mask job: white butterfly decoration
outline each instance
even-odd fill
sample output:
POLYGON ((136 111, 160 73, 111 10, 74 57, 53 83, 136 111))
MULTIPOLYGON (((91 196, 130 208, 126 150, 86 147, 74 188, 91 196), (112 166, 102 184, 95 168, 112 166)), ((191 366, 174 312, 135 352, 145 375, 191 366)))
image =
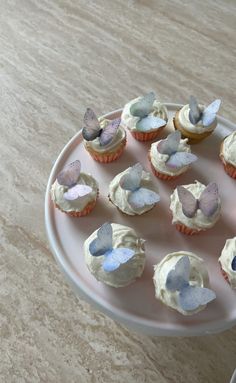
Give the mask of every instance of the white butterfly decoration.
POLYGON ((219 110, 221 104, 221 100, 217 99, 210 104, 202 110, 200 110, 197 100, 194 96, 190 96, 189 105, 190 109, 189 114, 189 119, 192 124, 195 125, 201 120, 202 120, 202 124, 207 127, 213 123, 216 117, 216 115, 219 110))

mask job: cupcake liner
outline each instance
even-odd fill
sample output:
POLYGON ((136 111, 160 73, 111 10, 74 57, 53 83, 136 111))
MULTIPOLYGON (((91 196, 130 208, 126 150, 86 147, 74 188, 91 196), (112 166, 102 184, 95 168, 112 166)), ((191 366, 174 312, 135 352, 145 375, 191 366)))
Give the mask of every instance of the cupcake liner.
POLYGON ((153 130, 149 132, 142 132, 135 130, 132 131, 132 129, 130 132, 135 139, 142 142, 149 141, 156 139, 163 130, 164 129, 166 125, 164 125, 164 126, 155 130, 153 130))
POLYGON ((153 174, 158 178, 164 180, 174 180, 178 178, 181 174, 174 176, 173 176, 159 172, 156 170, 151 161, 150 152, 149 152, 148 156, 153 174))
POLYGON ((174 129, 180 131, 182 138, 188 138, 188 144, 190 144, 190 145, 199 143, 206 138, 212 134, 214 130, 203 133, 198 133, 200 134, 190 132, 186 130, 180 125, 178 117, 179 112, 177 111, 175 116, 173 119, 174 129))
POLYGON ((95 151, 90 147, 86 146, 86 150, 88 151, 92 158, 98 162, 103 163, 109 163, 117 160, 122 154, 126 145, 126 139, 124 139, 121 143, 119 147, 114 152, 100 153, 99 153, 95 151))
POLYGON ((225 172, 231 177, 234 179, 236 179, 236 167, 231 164, 226 162, 223 155, 223 142, 221 145, 220 154, 220 158, 224 167, 225 172))
POLYGON ((222 267, 220 263, 221 271, 221 272, 224 278, 228 284, 230 284, 228 275, 222 268, 222 267))
POLYGON ((184 234, 192 236, 191 235, 199 234, 202 230, 196 230, 188 227, 183 224, 177 223, 179 224, 175 224, 176 229, 180 232, 184 234))
POLYGON ((70 216, 75 217, 83 217, 88 215, 94 208, 96 204, 98 196, 99 196, 99 190, 97 193, 97 196, 95 200, 87 204, 81 212, 73 211, 68 211, 70 212, 64 211, 64 210, 60 208, 60 206, 55 203, 54 202, 54 206, 62 212, 70 216))

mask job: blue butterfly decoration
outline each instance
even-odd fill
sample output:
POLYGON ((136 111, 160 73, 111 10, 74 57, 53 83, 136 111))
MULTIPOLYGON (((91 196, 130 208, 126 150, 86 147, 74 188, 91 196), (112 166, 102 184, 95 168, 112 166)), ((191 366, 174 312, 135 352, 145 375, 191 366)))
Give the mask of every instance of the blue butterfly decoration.
POLYGON ((128 248, 113 248, 112 242, 113 236, 112 225, 109 223, 105 223, 97 230, 97 237, 90 243, 89 248, 90 253, 94 256, 104 256, 103 265, 102 265, 105 272, 111 272, 119 268, 123 264, 127 262, 135 255, 135 251, 128 248))
POLYGON ((192 286, 189 284, 190 270, 190 261, 188 256, 183 256, 176 264, 174 269, 169 272, 166 281, 166 288, 169 290, 174 292, 177 291, 179 292, 179 303, 181 308, 185 311, 191 311, 196 309, 201 306, 206 304, 215 299, 216 297, 215 293, 211 289, 196 286, 192 286))
POLYGON ((214 101, 202 110, 199 107, 197 100, 194 96, 190 96, 189 103, 190 110, 189 113, 189 119, 192 124, 195 125, 201 120, 202 120, 202 124, 207 127, 213 123, 216 117, 216 115, 219 110, 221 104, 221 100, 219 99, 214 100, 214 101))
POLYGON ((129 172, 123 175, 120 180, 120 184, 121 188, 125 190, 130 192, 127 199, 130 206, 136 209, 141 208, 147 205, 153 205, 160 201, 160 195, 155 192, 149 189, 140 186, 142 177, 142 173, 143 169, 141 164, 138 163, 129 169, 129 172))
POLYGON ((236 271, 236 255, 235 255, 232 261, 231 266, 233 271, 236 271))

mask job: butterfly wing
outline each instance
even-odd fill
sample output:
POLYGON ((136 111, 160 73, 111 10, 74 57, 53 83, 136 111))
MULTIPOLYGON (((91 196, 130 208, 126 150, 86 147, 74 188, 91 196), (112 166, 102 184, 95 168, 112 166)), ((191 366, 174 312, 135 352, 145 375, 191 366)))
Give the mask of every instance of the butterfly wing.
POLYGON ((185 216, 189 218, 192 218, 195 214, 197 210, 198 206, 198 202, 191 192, 182 186, 178 186, 177 189, 178 196, 180 201, 182 205, 182 210, 185 216))
POLYGON ((64 197, 65 199, 70 201, 75 200, 79 198, 83 197, 91 193, 92 192, 92 188, 88 185, 84 185, 78 184, 73 187, 69 189, 68 190, 68 191, 64 193, 64 197))
POLYGON ((130 195, 128 197, 128 201, 131 207, 135 209, 138 209, 148 205, 150 205, 150 206, 160 201, 160 195, 155 192, 149 189, 144 188, 140 188, 130 193, 130 195))
POLYGON ((104 271, 109 272, 113 271, 120 267, 120 265, 125 263, 129 261, 135 254, 136 253, 132 250, 127 248, 118 248, 108 251, 105 255, 105 259, 103 263, 103 267, 104 271))
POLYGON ((120 124, 121 120, 122 119, 118 118, 112 121, 103 129, 102 130, 99 138, 101 146, 105 146, 109 144, 113 139, 115 136, 120 124))
POLYGON ((87 109, 84 116, 84 127, 82 130, 82 135, 85 140, 90 141, 94 140, 96 138, 100 135, 101 127, 100 129, 100 124, 96 115, 92 109, 91 108, 87 108, 87 109))
POLYGON ((236 271, 236 254, 233 258, 231 265, 233 271, 236 271))
POLYGON ((207 185, 207 186, 201 194, 200 198, 199 199, 199 207, 204 215, 207 217, 211 217, 217 210, 219 205, 219 197, 218 188, 216 183, 211 183, 207 185))
POLYGON ((58 183, 61 185, 70 187, 76 184, 77 181, 79 177, 81 169, 81 164, 79 160, 77 160, 69 164, 58 174, 57 179, 58 183))
POLYGON ((149 131, 153 129, 157 129, 162 127, 167 124, 165 120, 158 117, 152 116, 148 116, 143 118, 136 123, 136 129, 142 132, 146 132, 149 131))
POLYGON ((189 114, 189 118, 190 122, 194 125, 198 123, 199 122, 201 118, 201 114, 202 114, 200 109, 199 108, 197 100, 194 96, 190 96, 189 103, 189 107, 190 109, 189 114))
POLYGON ((166 162, 166 165, 171 168, 181 168, 185 166, 187 166, 194 162, 198 159, 197 156, 191 153, 185 152, 177 152, 173 154, 172 154, 166 162))
POLYGON ((130 108, 130 111, 131 115, 142 118, 148 115, 152 110, 153 105, 155 98, 155 94, 154 92, 150 92, 143 97, 137 102, 133 104, 130 108))
POLYGON ((89 248, 90 253, 94 256, 98 256, 103 255, 108 251, 112 249, 112 227, 110 223, 105 223, 98 229, 97 233, 97 237, 90 243, 89 248))
POLYGON ((188 256, 182 256, 176 264, 174 269, 169 272, 167 276, 166 283, 166 288, 171 291, 180 291, 183 287, 188 285, 189 281, 190 269, 190 261, 188 256))
POLYGON ((181 137, 181 133, 178 131, 176 131, 168 135, 166 139, 159 141, 157 148, 158 152, 162 154, 169 155, 169 156, 176 152, 177 152, 179 145, 181 137))
POLYGON ((214 101, 209 105, 209 106, 204 109, 202 116, 202 122, 204 126, 208 126, 212 124, 214 121, 216 117, 216 115, 220 107, 221 101, 222 100, 218 99, 214 101))
POLYGON ((139 163, 137 163, 129 169, 129 172, 123 175, 120 180, 120 185, 122 189, 132 191, 136 190, 140 185, 142 174, 143 169, 141 164, 139 163))
POLYGON ((190 286, 190 285, 185 287, 180 291, 179 298, 179 302, 182 309, 186 311, 191 311, 196 309, 201 306, 205 305, 215 299, 216 297, 215 293, 211 289, 199 287, 197 286, 190 286))

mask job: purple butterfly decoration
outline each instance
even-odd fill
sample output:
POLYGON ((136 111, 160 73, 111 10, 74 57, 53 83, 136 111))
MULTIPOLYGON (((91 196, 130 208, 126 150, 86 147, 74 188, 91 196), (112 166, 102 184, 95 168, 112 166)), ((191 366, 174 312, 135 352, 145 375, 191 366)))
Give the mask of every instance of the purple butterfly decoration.
POLYGON ((232 261, 231 266, 233 271, 236 271, 236 255, 235 255, 232 261))
POLYGON ((197 156, 191 153, 178 151, 179 146, 181 138, 181 134, 178 130, 168 135, 168 137, 164 140, 162 140, 158 143, 157 148, 158 152, 162 154, 167 155, 168 157, 166 161, 166 165, 171 168, 180 168, 189 165, 194 162, 198 159, 197 156))
POLYGON ((107 272, 111 272, 119 268, 123 264, 127 262, 135 255, 135 251, 128 248, 113 248, 112 239, 113 235, 111 223, 104 223, 97 232, 97 237, 90 243, 89 248, 90 253, 94 256, 104 256, 105 258, 103 261, 103 269, 107 272))
POLYGON ((220 107, 221 101, 220 99, 217 99, 205 108, 204 107, 203 112, 199 107, 197 100, 194 96, 190 96, 189 105, 190 109, 189 114, 189 119, 192 124, 196 125, 201 119, 202 121, 203 126, 207 126, 211 125, 214 121, 216 117, 217 112, 218 112, 220 107))
POLYGON ((188 190, 182 186, 177 186, 177 191, 179 199, 182 205, 182 211, 187 218, 193 218, 199 208, 206 217, 211 217, 217 211, 219 204, 219 199, 218 188, 216 183, 209 183, 206 187, 201 194, 199 199, 196 199, 192 193, 188 190))
POLYGON ((68 187, 68 189, 64 194, 64 198, 67 200, 72 201, 87 195, 87 194, 91 193, 92 189, 90 186, 82 184, 77 184, 78 179, 79 179, 81 168, 81 164, 79 160, 76 160, 65 167, 65 169, 60 172, 57 177, 58 184, 68 187))
POLYGON ((119 118, 112 120, 107 126, 102 129, 101 129, 99 121, 96 115, 92 109, 88 108, 87 109, 84 116, 84 127, 82 130, 82 135, 84 139, 88 141, 92 141, 97 138, 99 138, 99 141, 101 146, 105 146, 109 144, 114 138, 120 125, 121 119, 119 118))
POLYGON ((137 164, 130 168, 128 173, 123 175, 120 180, 120 187, 125 190, 131 192, 128 196, 128 202, 134 209, 141 208, 147 205, 152 205, 160 201, 160 196, 155 192, 149 189, 142 187, 140 187, 143 169, 141 164, 137 162, 137 164))
POLYGON ((138 117, 139 117, 139 121, 136 124, 137 131, 138 130, 144 132, 159 128, 165 125, 166 125, 166 121, 158 117, 153 116, 149 115, 153 110, 153 104, 155 100, 155 94, 154 92, 150 92, 143 97, 138 101, 131 106, 130 108, 130 112, 133 116, 138 117))
POLYGON ((176 264, 174 269, 169 272, 167 276, 166 283, 166 288, 170 291, 174 292, 176 291, 180 293, 178 297, 181 308, 186 311, 191 311, 197 309, 197 308, 210 302, 216 298, 215 293, 210 289, 196 286, 192 286, 189 284, 190 272, 191 264, 188 256, 183 256, 176 264))

